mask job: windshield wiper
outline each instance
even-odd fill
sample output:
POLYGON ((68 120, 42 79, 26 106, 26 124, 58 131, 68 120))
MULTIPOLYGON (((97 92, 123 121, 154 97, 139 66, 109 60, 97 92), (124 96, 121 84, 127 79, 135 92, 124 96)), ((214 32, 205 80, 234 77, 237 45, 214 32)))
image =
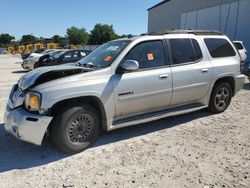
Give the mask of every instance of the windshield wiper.
POLYGON ((90 70, 95 70, 94 67, 96 67, 92 62, 81 64, 83 63, 77 62, 79 63, 74 64, 79 67, 83 67, 90 70))

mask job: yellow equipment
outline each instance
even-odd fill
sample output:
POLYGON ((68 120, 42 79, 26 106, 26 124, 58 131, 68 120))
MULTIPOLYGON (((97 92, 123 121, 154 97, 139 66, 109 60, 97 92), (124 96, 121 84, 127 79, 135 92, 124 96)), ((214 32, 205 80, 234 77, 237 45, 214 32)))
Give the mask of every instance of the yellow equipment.
POLYGON ((72 49, 79 49, 83 46, 79 45, 69 45, 69 48, 72 49))
POLYGON ((25 53, 25 46, 21 45, 22 46, 17 46, 16 49, 16 53, 20 53, 21 54, 25 53))
POLYGON ((39 49, 44 48, 44 44, 42 43, 35 43, 34 46, 34 50, 35 50, 39 49))
POLYGON ((30 45, 26 45, 25 53, 26 52, 27 53, 31 53, 34 49, 32 44, 28 44, 30 45))
POLYGON ((9 48, 7 49, 9 53, 13 54, 15 50, 16 49, 12 46, 9 46, 11 47, 7 47, 9 48))
POLYGON ((60 44, 58 43, 47 43, 47 49, 55 49, 60 47, 60 44))

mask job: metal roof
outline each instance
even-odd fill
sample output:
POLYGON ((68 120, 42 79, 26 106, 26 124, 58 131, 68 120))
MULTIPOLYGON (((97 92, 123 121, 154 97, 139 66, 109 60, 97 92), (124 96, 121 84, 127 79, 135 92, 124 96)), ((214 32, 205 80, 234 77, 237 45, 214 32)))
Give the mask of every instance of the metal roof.
POLYGON ((161 2, 148 9, 148 11, 157 7, 161 5, 170 1, 171 0, 165 0, 161 2))
POLYGON ((145 34, 141 34, 144 35, 158 35, 173 34, 187 34, 202 35, 222 35, 224 34, 218 31, 210 30, 185 30, 175 29, 171 29, 173 30, 168 30, 157 32, 153 32, 145 34))

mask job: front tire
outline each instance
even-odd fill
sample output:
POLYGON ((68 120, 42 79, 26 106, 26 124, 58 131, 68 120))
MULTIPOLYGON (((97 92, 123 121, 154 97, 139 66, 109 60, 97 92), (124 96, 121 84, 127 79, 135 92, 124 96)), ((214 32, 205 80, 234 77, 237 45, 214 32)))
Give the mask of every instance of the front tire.
POLYGON ((78 153, 86 149, 95 142, 98 137, 100 133, 100 117, 98 111, 91 106, 87 105, 78 106, 80 105, 74 106, 74 105, 65 108, 56 116, 52 128, 51 133, 51 137, 56 146, 65 152, 70 153, 78 153))
POLYGON ((225 111, 227 109, 231 102, 232 96, 232 90, 231 86, 227 83, 218 83, 220 84, 216 84, 212 92, 211 99, 210 97, 209 110, 213 113, 221 113, 225 111))

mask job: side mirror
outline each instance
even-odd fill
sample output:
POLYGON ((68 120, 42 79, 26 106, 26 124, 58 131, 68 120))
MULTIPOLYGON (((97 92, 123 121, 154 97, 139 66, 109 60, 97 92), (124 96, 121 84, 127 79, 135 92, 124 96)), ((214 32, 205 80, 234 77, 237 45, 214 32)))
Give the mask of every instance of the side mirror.
POLYGON ((133 72, 138 70, 139 68, 139 63, 137 61, 133 60, 126 60, 122 62, 118 70, 118 73, 122 73, 120 74, 127 72, 133 72))

